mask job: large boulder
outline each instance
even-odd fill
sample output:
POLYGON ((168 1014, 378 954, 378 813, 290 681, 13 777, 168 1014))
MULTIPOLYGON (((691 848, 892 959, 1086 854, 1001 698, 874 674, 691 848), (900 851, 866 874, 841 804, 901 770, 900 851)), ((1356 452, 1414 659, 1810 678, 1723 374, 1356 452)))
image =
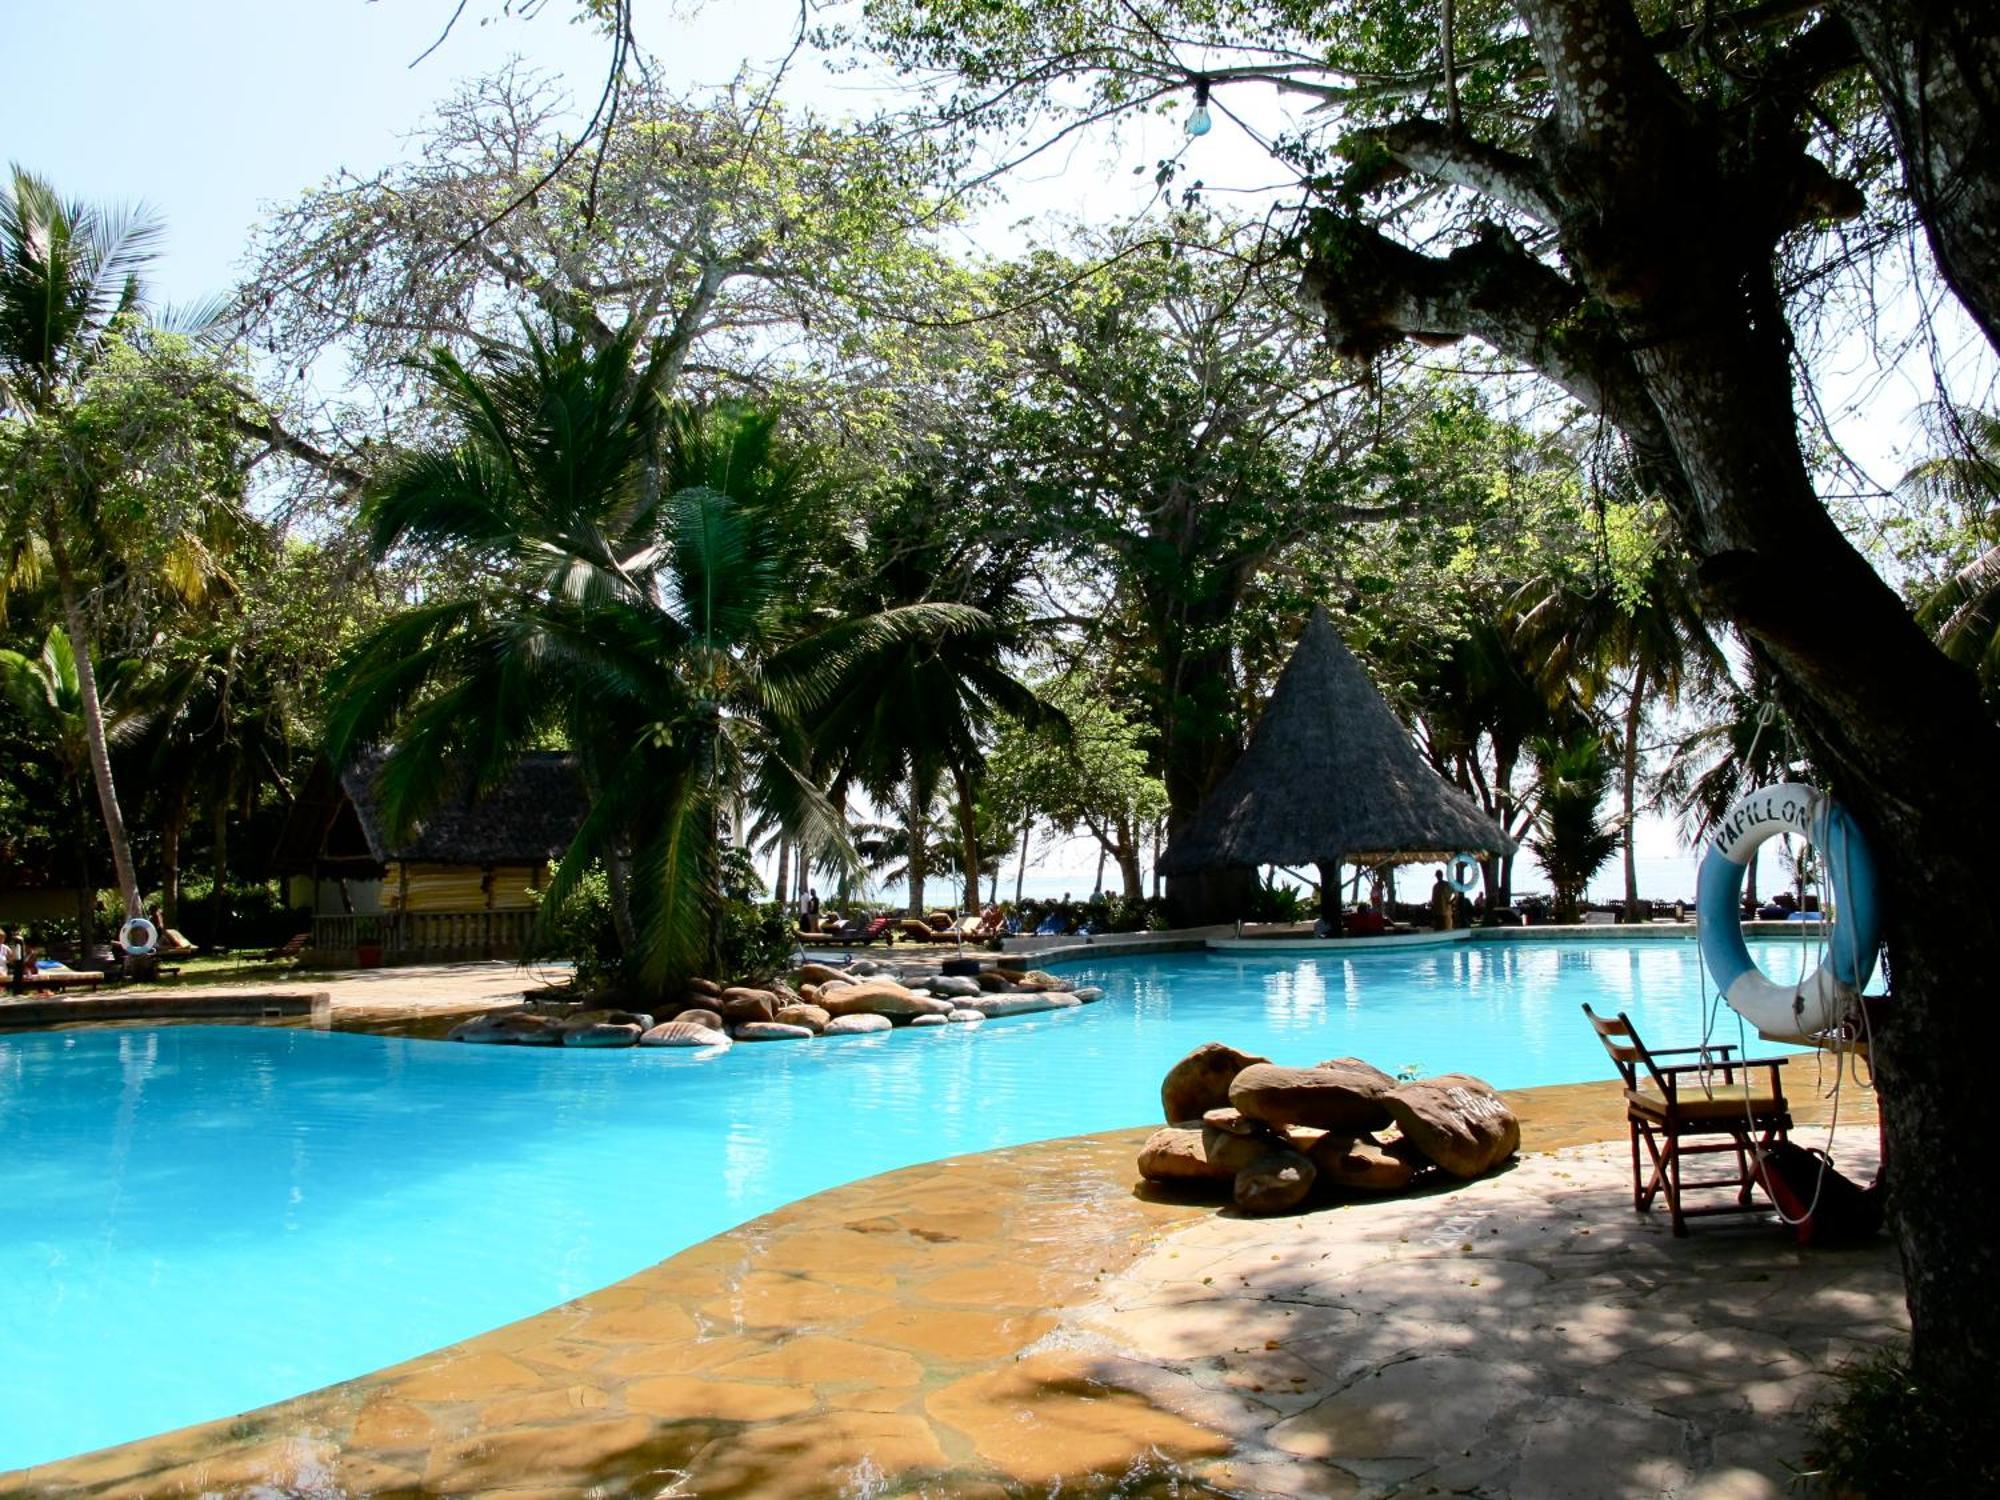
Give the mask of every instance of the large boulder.
POLYGON ((980 990, 991 993, 1011 993, 1017 988, 1016 978, 998 970, 984 970, 973 977, 980 990))
POLYGON ((1399 1084, 1396 1078, 1362 1059, 1351 1057, 1338 1057, 1313 1065, 1318 1070, 1342 1071, 1367 1079, 1384 1095, 1394 1090, 1399 1084))
POLYGON ((723 986, 709 979, 697 977, 687 980, 687 987, 696 994, 710 998, 720 998, 723 992, 723 986))
POLYGON ((958 975, 936 975, 928 981, 927 987, 932 994, 944 997, 975 997, 981 993, 981 987, 977 980, 970 976, 958 975))
POLYGON ((1405 1137, 1448 1174, 1465 1179, 1480 1177, 1516 1152, 1521 1141, 1518 1117, 1486 1082, 1469 1075, 1448 1074, 1403 1084, 1386 1096, 1385 1104, 1405 1137))
POLYGON ((800 966, 794 973, 802 987, 805 983, 821 984, 850 982, 850 976, 845 970, 814 962, 809 962, 800 966))
POLYGON ((863 1013, 870 1013, 895 1018, 907 1018, 929 1014, 947 1015, 954 1006, 948 1001, 916 993, 893 981, 869 980, 859 984, 821 992, 821 1005, 834 1017, 863 1013))
POLYGON ((814 1031, 802 1026, 781 1024, 770 1021, 754 1021, 737 1025, 732 1028, 731 1035, 739 1041, 811 1040, 815 1035, 814 1031))
POLYGON ((1235 1077, 1247 1067, 1268 1061, 1261 1057, 1243 1053, 1220 1042, 1210 1042, 1197 1047, 1169 1069, 1161 1085, 1162 1107, 1169 1124, 1199 1120, 1208 1110, 1230 1105, 1229 1088, 1235 1077))
POLYGON ((1191 1125, 1168 1125, 1155 1131, 1141 1147, 1138 1157, 1138 1168, 1142 1177, 1150 1181, 1168 1183, 1195 1181, 1232 1182, 1236 1172, 1209 1160, 1204 1147, 1204 1131, 1191 1125))
POLYGON ((637 1023, 592 1023, 578 1024, 573 1022, 564 1026, 561 1034, 563 1047, 629 1047, 637 1044, 644 1030, 637 1023))
POLYGON ((1410 1162, 1390 1153, 1371 1140, 1350 1138, 1329 1132, 1305 1150, 1305 1154, 1315 1167, 1319 1184, 1356 1192, 1377 1193, 1397 1192, 1409 1186, 1416 1176, 1416 1169, 1410 1162))
POLYGON ((725 1024, 722 1016, 717 1010, 706 1007, 697 1007, 683 1010, 671 1019, 719 1031, 724 1030, 725 1024))
POLYGON ((778 998, 768 991, 734 987, 723 993, 719 1003, 720 1013, 724 1020, 732 1025, 773 1021, 779 1008, 778 998))
POLYGON ((1210 1162, 1233 1173, 1247 1168, 1273 1153, 1293 1152, 1292 1142, 1270 1127, 1247 1121, 1253 1128, 1246 1134, 1204 1123, 1202 1138, 1204 1153, 1210 1162))
POLYGON ((854 1013, 833 1018, 826 1023, 822 1034, 829 1037, 885 1032, 893 1029, 894 1024, 888 1016, 872 1013, 854 1013))
POLYGON ((448 1034, 448 1040, 484 1044, 542 1046, 557 1046, 561 1044, 559 1024, 554 1018, 520 1011, 503 1011, 473 1017, 454 1026, 448 1034))
POLYGON ((780 1024, 803 1026, 817 1033, 823 1031, 831 1019, 830 1012, 815 1004, 797 1003, 781 1006, 773 1019, 780 1024))
POLYGON ((718 1027, 695 1023, 683 1017, 660 1024, 642 1033, 637 1044, 643 1047, 730 1047, 730 1037, 718 1027))
POLYGON ((1312 1191, 1316 1175, 1315 1167, 1308 1159, 1293 1151, 1286 1150, 1268 1153, 1240 1170, 1234 1176, 1233 1197, 1239 1209, 1252 1214, 1267 1214, 1285 1212, 1301 1204, 1312 1191))
POLYGON ((1355 1134, 1388 1125, 1390 1118, 1383 1102, 1386 1095, 1372 1069, 1326 1068, 1289 1068, 1262 1062, 1241 1070, 1230 1083, 1228 1103, 1249 1116, 1276 1125, 1302 1125, 1355 1134))

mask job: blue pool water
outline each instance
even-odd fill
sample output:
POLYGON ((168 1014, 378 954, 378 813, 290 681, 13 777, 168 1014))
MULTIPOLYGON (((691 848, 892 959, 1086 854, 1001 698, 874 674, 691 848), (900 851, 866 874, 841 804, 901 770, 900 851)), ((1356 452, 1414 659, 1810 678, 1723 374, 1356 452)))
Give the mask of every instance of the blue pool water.
MULTIPOLYGON (((1065 971, 1108 988, 1104 1002, 1076 1011, 817 1043, 743 1045, 712 1059, 677 1050, 593 1051, 497 1048, 256 1027, 169 1027, 0 1036, 0 1470, 242 1410, 369 1370, 552 1306, 797 1197, 892 1168, 953 1154, 1154 1120, 1161 1073, 1184 1052, 1214 1038, 1294 1064, 1352 1053, 1390 1070, 1471 1071, 1502 1087, 1603 1078, 1608 1064, 1577 1008, 1627 1009, 1657 1046, 1697 1040, 1704 1004, 1692 942, 1483 945, 1325 960, 1276 955, 1130 958, 1065 971)), ((1773 943, 1755 956, 1774 977, 1794 974, 1801 949, 1773 943)))

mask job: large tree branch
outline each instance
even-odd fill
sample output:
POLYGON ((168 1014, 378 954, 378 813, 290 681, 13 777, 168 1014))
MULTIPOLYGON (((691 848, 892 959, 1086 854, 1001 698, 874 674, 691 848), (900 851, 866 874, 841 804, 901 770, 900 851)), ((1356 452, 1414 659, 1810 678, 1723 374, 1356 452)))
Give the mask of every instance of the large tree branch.
POLYGON ((258 407, 247 393, 243 393, 245 404, 257 413, 252 415, 249 410, 239 410, 232 419, 239 433, 262 440, 273 449, 305 462, 331 479, 343 490, 358 490, 366 483, 367 475, 360 469, 322 449, 287 429, 276 416, 258 407))
POLYGON ((1343 143, 1342 152, 1352 161, 1346 184, 1363 193, 1409 174, 1462 187, 1511 208, 1545 226, 1556 226, 1561 208, 1532 160, 1469 138, 1440 123, 1418 117, 1378 129, 1356 132, 1343 143))

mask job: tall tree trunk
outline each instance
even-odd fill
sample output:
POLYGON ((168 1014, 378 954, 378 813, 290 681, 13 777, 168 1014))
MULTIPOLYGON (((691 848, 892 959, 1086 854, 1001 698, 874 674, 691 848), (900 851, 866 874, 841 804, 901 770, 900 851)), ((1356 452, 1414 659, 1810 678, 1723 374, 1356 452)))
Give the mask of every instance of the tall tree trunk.
POLYGON ((1944 277, 1993 346, 2000 350, 2000 9, 1986 0, 1836 0, 1884 101, 1908 191, 1918 206, 1933 253, 1944 277))
MULTIPOLYGON (((1215 571, 1200 598, 1186 599, 1165 592, 1142 601, 1144 612, 1159 634, 1155 651, 1163 780, 1169 804, 1168 845, 1188 827, 1205 799, 1241 754, 1236 665, 1228 636, 1251 570, 1246 562, 1215 571)), ((1168 877, 1166 896, 1176 925, 1201 925, 1233 920, 1249 909, 1258 883, 1254 869, 1212 869, 1168 877)))
POLYGON ((1337 937, 1341 935, 1343 914, 1341 897, 1340 866, 1338 861, 1330 862, 1321 861, 1316 864, 1320 890, 1320 918, 1326 925, 1326 936, 1337 937))
POLYGON ((1625 916, 1628 923, 1639 921, 1639 896, 1636 866, 1636 798, 1639 738, 1644 714, 1644 703, 1641 693, 1643 683, 1640 674, 1635 670, 1624 718, 1622 756, 1622 795, 1623 815, 1622 846, 1625 883, 1625 916))
POLYGON ((127 917, 142 915, 142 904, 129 839, 114 785, 101 702, 93 664, 92 636, 56 515, 46 517, 46 535, 56 570, 63 609, 76 666, 79 699, 94 781, 122 902, 127 917))
POLYGON ((773 898, 781 907, 787 903, 789 896, 791 848, 790 841, 781 836, 778 841, 777 862, 773 884, 773 898))
POLYGON ((1120 873, 1123 894, 1128 901, 1136 902, 1143 899, 1144 891, 1143 876, 1140 865, 1140 833, 1130 819, 1119 822, 1116 830, 1118 838, 1114 854, 1120 873))
POLYGON ((978 908, 980 853, 977 834, 976 803, 971 777, 961 768, 954 768, 953 775, 959 821, 963 894, 963 912, 976 912, 978 908))
POLYGON ((228 922, 228 822, 234 786, 234 775, 226 779, 211 809, 211 917, 209 943, 218 948, 226 945, 228 922))
POLYGON ((1023 899, 1025 870, 1029 855, 1033 822, 1032 816, 1023 819, 1019 857, 1017 863, 1016 886, 1014 900, 1014 904, 1018 909, 1023 899))
POLYGON ((91 850, 92 843, 87 799, 79 775, 74 782, 76 832, 74 842, 76 861, 78 935, 78 963, 87 962, 97 939, 97 892, 91 850))
MULTIPOLYGON (((1796 121, 1815 74, 1810 44, 1840 41, 1822 23, 1807 30, 1756 106, 1725 111, 1686 96, 1643 35, 1630 0, 1515 0, 1545 77, 1549 110, 1528 158, 1468 152, 1425 121, 1373 134, 1394 167, 1495 196, 1553 229, 1562 259, 1539 258, 1498 228, 1443 258, 1421 254, 1340 213, 1316 221, 1308 281, 1342 350, 1373 353, 1399 338, 1479 337, 1535 368, 1624 430, 1644 482, 1664 497, 1694 561, 1705 612, 1735 623, 1776 682, 1780 703, 1875 849, 1895 995, 1874 1035, 1891 1169, 1888 1194, 1912 1313, 1914 1370, 1934 1407, 1971 1437, 1990 1425, 1992 1367, 2000 1358, 2000 1244, 1984 1227, 2000 1220, 2000 1179, 1986 1164, 1980 959, 2000 946, 2000 916, 1979 872, 1977 851, 2000 842, 2000 735, 1969 672, 1947 661, 1831 519, 1803 459, 1793 398, 1793 341, 1776 281, 1777 246, 1799 226, 1858 211, 1858 195, 1805 153, 1796 121)), ((2000 233, 1986 183, 2000 174, 1984 107, 1970 136, 1929 121, 1953 177, 1934 182, 1940 198, 1967 192, 1974 240, 2000 233)), ((1991 335, 1999 274, 1940 221, 1937 235, 1957 287, 1991 335)), ((1995 8, 1848 0, 1852 14, 1964 18, 1977 57, 1989 57, 1995 8)), ((1929 113, 1949 94, 1926 86, 1929 113)))
POLYGON ((920 795, 916 781, 912 779, 908 786, 908 801, 905 810, 905 824, 907 847, 906 867, 908 891, 908 916, 920 918, 925 915, 925 890, 928 874, 929 797, 920 795))
POLYGON ((186 792, 178 792, 171 800, 163 820, 161 835, 161 851, 162 915, 166 927, 177 928, 180 924, 179 910, 180 890, 180 853, 183 832, 189 810, 186 792))

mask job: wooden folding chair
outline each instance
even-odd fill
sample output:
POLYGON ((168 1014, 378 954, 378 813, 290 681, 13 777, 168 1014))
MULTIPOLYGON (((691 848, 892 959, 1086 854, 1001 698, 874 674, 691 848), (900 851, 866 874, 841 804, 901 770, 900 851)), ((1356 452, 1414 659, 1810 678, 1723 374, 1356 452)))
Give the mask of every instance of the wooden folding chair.
POLYGON ((1736 1059, 1734 1045, 1647 1050, 1625 1012, 1603 1019, 1586 1003, 1581 1007, 1624 1080, 1631 1148, 1635 1212, 1648 1212, 1656 1196, 1666 1199, 1675 1236, 1687 1235, 1686 1219, 1697 1216, 1758 1211, 1756 1152, 1788 1137, 1791 1122, 1779 1072, 1786 1059, 1736 1059), (1734 1154, 1736 1171, 1732 1177, 1683 1182, 1681 1166, 1683 1156, 1734 1154), (1685 1207, 1681 1195, 1688 1190, 1735 1189, 1734 1202, 1685 1207), (1657 1059, 1693 1054, 1697 1061, 1663 1066, 1657 1059), (1650 1173, 1642 1172, 1641 1143, 1650 1161, 1650 1173))

